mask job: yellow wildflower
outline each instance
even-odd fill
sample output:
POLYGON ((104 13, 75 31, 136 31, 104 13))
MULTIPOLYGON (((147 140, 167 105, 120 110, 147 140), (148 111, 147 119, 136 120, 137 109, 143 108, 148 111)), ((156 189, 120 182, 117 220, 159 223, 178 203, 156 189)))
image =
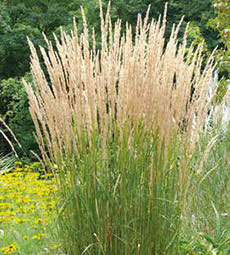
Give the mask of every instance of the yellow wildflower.
POLYGON ((50 249, 52 250, 56 250, 62 247, 61 246, 60 244, 55 244, 51 246, 50 249))
POLYGON ((39 224, 44 222, 45 221, 41 218, 36 219, 34 222, 36 223, 34 224, 39 224))
POLYGON ((22 165, 22 162, 21 161, 17 161, 13 164, 18 165, 22 165))
POLYGON ((5 247, 4 247, 0 249, 5 255, 9 255, 15 252, 16 250, 17 252, 17 248, 18 248, 16 243, 15 242, 10 245, 5 247))
POLYGON ((12 204, 10 203, 0 203, 0 210, 4 210, 12 208, 12 204))
POLYGON ((15 218, 15 222, 18 223, 23 223, 29 221, 27 219, 19 218, 15 218))
POLYGON ((32 239, 36 239, 40 241, 41 240, 47 235, 43 233, 38 233, 38 234, 33 236, 32 239))

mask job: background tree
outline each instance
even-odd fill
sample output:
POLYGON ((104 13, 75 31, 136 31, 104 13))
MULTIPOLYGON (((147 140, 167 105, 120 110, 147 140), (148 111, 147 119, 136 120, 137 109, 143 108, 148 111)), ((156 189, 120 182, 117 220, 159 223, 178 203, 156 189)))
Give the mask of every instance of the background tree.
POLYGON ((219 97, 222 98, 226 91, 229 84, 230 74, 230 2, 227 0, 214 0, 213 2, 213 6, 216 14, 215 18, 210 19, 209 23, 208 21, 208 26, 213 28, 214 29, 218 32, 218 37, 217 41, 219 45, 216 56, 216 58, 218 62, 218 69, 220 78, 219 87, 219 97))
POLYGON ((217 31, 219 35, 218 40, 220 44, 219 50, 218 51, 219 59, 220 59, 219 63, 219 67, 222 74, 229 78, 230 76, 230 2, 227 0, 214 0, 214 4, 213 5, 215 9, 216 17, 212 19, 209 21, 209 25, 217 31))
POLYGON ((67 24, 71 22, 71 18, 68 14, 68 10, 64 2, 54 1, 56 0, 49 1, 39 0, 37 1, 6 1, 1 4, 0 19, 0 79, 11 77, 19 77, 24 75, 29 69, 29 48, 27 43, 26 36, 29 36, 32 41, 37 45, 43 45, 42 31, 50 38, 52 34, 59 26, 67 24))

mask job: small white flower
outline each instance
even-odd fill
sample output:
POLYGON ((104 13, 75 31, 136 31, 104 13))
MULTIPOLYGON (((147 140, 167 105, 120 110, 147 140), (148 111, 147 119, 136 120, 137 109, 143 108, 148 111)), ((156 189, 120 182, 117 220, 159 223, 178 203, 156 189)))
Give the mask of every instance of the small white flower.
POLYGON ((4 232, 1 228, 0 230, 0 238, 3 238, 4 236, 4 232))

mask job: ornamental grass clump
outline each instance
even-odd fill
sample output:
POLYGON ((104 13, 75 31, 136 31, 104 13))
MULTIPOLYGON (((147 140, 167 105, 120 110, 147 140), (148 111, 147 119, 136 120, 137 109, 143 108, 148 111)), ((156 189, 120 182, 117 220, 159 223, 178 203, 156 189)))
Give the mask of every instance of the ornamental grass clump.
POLYGON ((186 46, 187 28, 182 43, 178 42, 178 34, 182 21, 178 25, 174 25, 169 40, 165 41, 164 35, 166 24, 166 10, 163 18, 149 21, 149 9, 144 19, 138 16, 135 34, 129 24, 126 24, 125 33, 121 32, 121 19, 112 24, 108 8, 105 18, 100 4, 101 28, 101 43, 98 47, 95 37, 95 30, 89 31, 83 11, 84 31, 79 35, 76 22, 70 35, 61 30, 61 39, 54 36, 56 43, 55 48, 45 36, 48 49, 40 48, 48 74, 43 70, 35 48, 30 39, 31 57, 31 66, 34 82, 34 87, 24 81, 30 102, 30 112, 36 127, 37 138, 46 167, 55 173, 61 198, 59 210, 59 228, 63 246, 67 254, 177 254, 176 250, 181 219, 181 215, 186 204, 186 195, 189 191, 191 175, 195 173, 190 169, 193 161, 192 155, 203 126, 214 94, 209 96, 207 86, 211 83, 214 67, 212 54, 204 67, 202 56, 202 45, 196 49, 186 46))

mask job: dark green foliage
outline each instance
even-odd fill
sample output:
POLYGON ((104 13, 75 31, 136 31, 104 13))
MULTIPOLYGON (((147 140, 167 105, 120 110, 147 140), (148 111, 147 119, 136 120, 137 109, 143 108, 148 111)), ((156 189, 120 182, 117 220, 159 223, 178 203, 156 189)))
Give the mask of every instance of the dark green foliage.
POLYGON ((23 76, 29 69, 29 49, 26 37, 29 36, 36 46, 44 44, 43 43, 42 31, 49 37, 59 26, 67 24, 71 22, 71 18, 68 14, 68 8, 61 2, 52 0, 54 1, 7 1, 1 5, 0 16, 1 14, 0 24, 0 79, 17 76, 18 77, 23 76))
POLYGON ((208 24, 218 32, 219 36, 220 47, 217 53, 218 58, 219 62, 219 68, 222 75, 226 78, 230 78, 230 60, 229 62, 230 54, 230 6, 230 2, 226 0, 214 0, 214 4, 213 5, 215 8, 216 17, 210 20, 208 24))
MULTIPOLYGON (((10 78, 8 79, 2 80, 1 84, 0 99, 0 107, 1 111, 0 116, 10 127, 15 133, 23 148, 23 150, 19 149, 15 143, 15 146, 18 151, 19 155, 28 156, 30 150, 38 151, 36 142, 33 135, 34 129, 34 125, 30 116, 28 108, 28 100, 26 92, 21 79, 15 78, 10 78)), ((2 136, 0 136, 0 149, 6 152, 10 150, 9 146, 6 142, 2 136)), ((13 142, 11 135, 8 131, 1 126, 1 130, 2 128, 9 138, 13 142)), ((31 75, 27 74, 24 78, 31 81, 31 75)))
POLYGON ((218 42, 217 38, 217 34, 214 30, 207 26, 208 21, 215 16, 214 11, 212 7, 212 0, 193 0, 189 1, 185 0, 171 0, 173 1, 169 1, 169 18, 171 22, 178 22, 178 21, 181 17, 183 14, 185 16, 184 21, 187 22, 191 22, 193 26, 195 26, 199 27, 202 36, 205 40, 208 46, 209 50, 211 50, 216 46, 218 42))
POLYGON ((219 47, 216 54, 216 59, 218 63, 219 74, 221 82, 219 84, 219 90, 220 98, 222 98, 226 91, 226 89, 229 83, 230 73, 230 2, 227 0, 215 0, 213 1, 213 5, 215 12, 215 18, 210 19, 208 23, 208 26, 213 28, 218 33, 218 37, 219 47))

